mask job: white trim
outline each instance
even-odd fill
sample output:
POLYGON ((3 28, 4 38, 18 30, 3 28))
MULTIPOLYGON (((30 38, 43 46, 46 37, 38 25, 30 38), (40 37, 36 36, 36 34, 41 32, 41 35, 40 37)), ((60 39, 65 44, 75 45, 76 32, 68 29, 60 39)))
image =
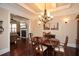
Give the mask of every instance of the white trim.
MULTIPOLYGON (((54 9, 53 8, 54 13, 56 11, 58 11, 70 8, 71 4, 70 2, 69 4, 58 7, 54 9)), ((50 10, 52 11, 52 9, 50 10)))
POLYGON ((10 51, 10 49, 8 48, 4 48, 6 49, 1 49, 0 51, 0 55, 1 55, 10 51))
POLYGON ((21 3, 19 3, 17 4, 24 8, 35 14, 37 13, 31 9, 26 5, 21 3))
POLYGON ((72 44, 70 42, 67 46, 76 48, 76 44, 72 44))

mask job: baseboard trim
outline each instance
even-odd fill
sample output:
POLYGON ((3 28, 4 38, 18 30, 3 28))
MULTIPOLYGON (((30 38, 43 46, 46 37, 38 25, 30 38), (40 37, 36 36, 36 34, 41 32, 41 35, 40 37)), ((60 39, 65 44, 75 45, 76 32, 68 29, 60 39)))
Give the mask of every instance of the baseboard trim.
POLYGON ((71 44, 70 42, 67 46, 71 47, 76 48, 76 44, 71 44))
POLYGON ((10 51, 10 49, 8 48, 4 48, 6 49, 1 49, 0 51, 0 55, 1 55, 10 51))

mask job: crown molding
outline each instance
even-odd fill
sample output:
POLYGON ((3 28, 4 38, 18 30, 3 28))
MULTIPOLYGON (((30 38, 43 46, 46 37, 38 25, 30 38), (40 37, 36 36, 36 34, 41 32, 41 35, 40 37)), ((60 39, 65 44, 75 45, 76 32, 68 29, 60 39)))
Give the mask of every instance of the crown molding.
POLYGON ((17 3, 17 4, 26 9, 34 14, 36 14, 36 12, 34 11, 26 5, 23 3, 17 3))
POLYGON ((53 11, 58 11, 70 8, 71 6, 71 4, 66 4, 68 5, 64 5, 53 9, 50 10, 52 11, 55 12, 53 11))

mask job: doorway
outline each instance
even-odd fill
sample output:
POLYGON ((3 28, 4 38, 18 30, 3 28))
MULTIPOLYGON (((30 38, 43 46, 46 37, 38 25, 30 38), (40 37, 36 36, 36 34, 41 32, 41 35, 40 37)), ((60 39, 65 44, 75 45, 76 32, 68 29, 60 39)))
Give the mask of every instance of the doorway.
POLYGON ((28 20, 26 18, 12 14, 11 13, 10 25, 11 25, 10 28, 10 43, 14 43, 15 44, 18 40, 22 40, 22 38, 25 38, 25 40, 28 36, 28 27, 29 29, 28 24, 28 20))

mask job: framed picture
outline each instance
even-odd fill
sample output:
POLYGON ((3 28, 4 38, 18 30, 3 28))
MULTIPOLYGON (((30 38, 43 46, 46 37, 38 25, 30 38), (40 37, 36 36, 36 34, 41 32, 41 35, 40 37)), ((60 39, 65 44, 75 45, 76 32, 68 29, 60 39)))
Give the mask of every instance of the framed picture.
POLYGON ((59 28, 59 23, 57 21, 57 23, 52 26, 54 27, 51 27, 51 30, 58 30, 59 28))
POLYGON ((44 30, 50 30, 50 24, 49 23, 45 23, 44 25, 43 23, 44 30))
POLYGON ((52 24, 48 23, 43 24, 44 31, 45 30, 58 30, 59 28, 59 23, 57 22, 52 24))

